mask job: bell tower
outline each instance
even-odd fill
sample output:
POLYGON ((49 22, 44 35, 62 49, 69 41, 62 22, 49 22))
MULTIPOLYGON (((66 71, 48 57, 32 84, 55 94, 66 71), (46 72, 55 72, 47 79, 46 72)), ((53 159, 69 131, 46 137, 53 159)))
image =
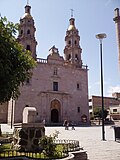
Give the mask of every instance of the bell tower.
POLYGON ((18 38, 18 42, 22 44, 23 45, 25 49, 29 50, 32 52, 32 56, 35 60, 36 58, 36 48, 37 42, 35 38, 35 33, 36 29, 34 25, 34 21, 32 15, 31 17, 30 9, 31 11, 31 6, 29 6, 28 2, 27 5, 25 7, 25 12, 22 18, 20 18, 19 33, 18 38))
POLYGON ((82 50, 79 43, 80 43, 80 38, 79 33, 75 26, 75 19, 73 18, 73 14, 72 14, 70 19, 69 22, 70 23, 68 28, 66 32, 65 41, 66 45, 65 46, 64 53, 65 61, 73 65, 77 66, 82 67, 82 63, 81 56, 82 50))

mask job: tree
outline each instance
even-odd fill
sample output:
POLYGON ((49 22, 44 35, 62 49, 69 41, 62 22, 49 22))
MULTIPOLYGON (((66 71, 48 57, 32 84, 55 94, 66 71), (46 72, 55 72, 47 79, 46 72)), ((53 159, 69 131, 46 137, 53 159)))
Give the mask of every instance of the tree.
POLYGON ((101 108, 99 107, 95 107, 94 110, 94 117, 96 117, 100 118, 101 108))
POLYGON ((18 26, 18 25, 8 21, 7 20, 5 17, 3 19, 1 16, 0 21, 0 103, 2 103, 8 101, 12 98, 15 99, 20 95, 19 86, 32 76, 32 69, 34 68, 35 64, 35 62, 31 55, 30 51, 23 49, 23 46, 18 43, 16 37, 15 37, 17 32, 18 26))
MULTIPOLYGON (((94 117, 102 118, 102 109, 100 107, 96 107, 94 110, 94 117)), ((104 118, 105 120, 108 114, 108 112, 105 108, 103 114, 104 116, 104 118)))

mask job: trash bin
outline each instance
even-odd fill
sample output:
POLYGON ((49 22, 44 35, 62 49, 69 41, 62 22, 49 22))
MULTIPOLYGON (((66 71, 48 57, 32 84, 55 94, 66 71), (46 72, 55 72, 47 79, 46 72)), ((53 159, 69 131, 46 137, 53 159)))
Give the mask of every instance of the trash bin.
POLYGON ((115 126, 114 129, 115 137, 115 141, 118 140, 120 140, 120 126, 115 126))

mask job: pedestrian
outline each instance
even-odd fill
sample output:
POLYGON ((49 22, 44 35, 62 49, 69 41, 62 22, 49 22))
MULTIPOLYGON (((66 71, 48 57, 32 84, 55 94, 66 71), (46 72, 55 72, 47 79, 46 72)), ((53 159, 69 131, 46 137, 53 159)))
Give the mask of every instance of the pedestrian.
POLYGON ((72 130, 75 130, 75 126, 74 128, 75 125, 73 120, 71 123, 72 130))
POLYGON ((45 118, 42 122, 44 125, 45 127, 45 118))
POLYGON ((63 126, 65 126, 65 130, 68 130, 68 121, 66 120, 64 120, 63 126))
POLYGON ((67 122, 67 130, 69 130, 69 122, 67 122))

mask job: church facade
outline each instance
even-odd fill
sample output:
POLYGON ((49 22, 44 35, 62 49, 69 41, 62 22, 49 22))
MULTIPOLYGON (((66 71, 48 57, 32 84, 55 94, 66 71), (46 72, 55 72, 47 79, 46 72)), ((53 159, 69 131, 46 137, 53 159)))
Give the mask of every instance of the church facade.
POLYGON ((10 123, 12 114, 14 123, 22 122, 23 116, 23 111, 25 107, 35 107, 37 111, 36 122, 40 122, 45 120, 46 124, 51 124, 55 123, 62 124, 65 119, 69 121, 74 121, 78 125, 84 123, 89 124, 89 115, 88 92, 88 70, 87 66, 84 66, 81 57, 82 50, 80 46, 80 39, 79 32, 75 25, 75 20, 72 15, 69 21, 69 26, 66 32, 65 39, 64 57, 60 55, 58 49, 54 46, 49 49, 49 53, 46 59, 38 58, 36 54, 36 50, 37 42, 35 38, 35 33, 36 29, 34 24, 34 20, 30 12, 32 7, 27 4, 25 7, 25 12, 23 16, 20 20, 20 25, 19 30, 18 41, 23 45, 25 49, 32 51, 32 56, 37 62, 37 66, 33 69, 33 73, 32 78, 27 81, 20 89, 22 93, 16 101, 13 109, 13 113, 9 112, 8 115, 8 123, 10 123))

